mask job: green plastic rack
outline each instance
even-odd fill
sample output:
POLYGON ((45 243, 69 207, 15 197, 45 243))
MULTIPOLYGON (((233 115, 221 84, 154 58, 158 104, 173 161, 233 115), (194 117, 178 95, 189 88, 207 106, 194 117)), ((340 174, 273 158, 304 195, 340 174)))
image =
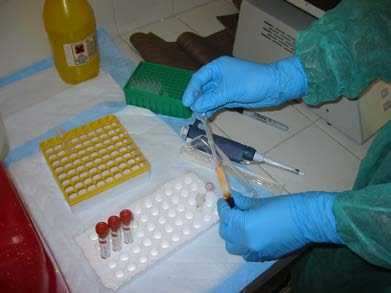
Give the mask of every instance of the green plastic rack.
POLYGON ((185 118, 190 117, 192 113, 190 109, 186 107, 182 104, 182 96, 193 73, 192 71, 168 66, 149 62, 140 62, 128 81, 124 88, 126 99, 126 103, 132 105, 147 108, 154 112, 169 116, 185 118))

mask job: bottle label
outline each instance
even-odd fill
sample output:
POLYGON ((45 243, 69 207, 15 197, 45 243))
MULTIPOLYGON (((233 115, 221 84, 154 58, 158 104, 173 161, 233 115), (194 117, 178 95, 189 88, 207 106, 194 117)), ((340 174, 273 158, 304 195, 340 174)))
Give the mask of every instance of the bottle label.
POLYGON ((97 56, 97 41, 96 34, 94 33, 84 39, 79 42, 64 44, 64 49, 66 61, 69 66, 80 66, 88 63, 97 56))

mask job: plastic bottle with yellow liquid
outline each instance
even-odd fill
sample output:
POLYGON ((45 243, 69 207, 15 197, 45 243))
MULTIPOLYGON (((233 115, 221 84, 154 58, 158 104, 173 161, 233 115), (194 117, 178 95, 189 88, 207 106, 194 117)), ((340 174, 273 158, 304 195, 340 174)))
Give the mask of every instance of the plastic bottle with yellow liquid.
POLYGON ((49 38, 53 55, 54 63, 61 78, 67 83, 76 84, 94 77, 98 75, 99 71, 99 57, 96 33, 96 24, 93 11, 87 0, 45 0, 43 12, 43 17, 45 28, 49 38))

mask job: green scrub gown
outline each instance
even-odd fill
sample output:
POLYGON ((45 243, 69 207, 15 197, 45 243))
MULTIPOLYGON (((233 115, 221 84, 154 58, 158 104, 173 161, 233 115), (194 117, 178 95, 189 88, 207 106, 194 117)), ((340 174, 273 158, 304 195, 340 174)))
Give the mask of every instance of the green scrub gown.
MULTIPOLYGON (((329 245, 316 245, 297 263, 293 275, 294 292, 391 292, 391 121, 389 121, 377 135, 360 166, 356 181, 351 191, 342 192, 338 195, 333 208, 338 232, 346 245, 341 246, 329 245)), ((391 0, 345 0, 317 21, 307 30, 299 34, 296 46, 296 54, 300 57, 308 77, 309 89, 308 94, 303 100, 308 104, 317 104, 327 101, 331 101, 342 95, 352 99, 358 98, 374 80, 381 79, 389 83, 391 79, 391 0)))

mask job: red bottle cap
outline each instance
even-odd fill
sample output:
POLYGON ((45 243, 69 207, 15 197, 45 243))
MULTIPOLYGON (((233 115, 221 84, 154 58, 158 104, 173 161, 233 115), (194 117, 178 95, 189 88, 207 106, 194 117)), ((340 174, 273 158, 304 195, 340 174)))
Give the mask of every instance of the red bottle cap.
POLYGON ((111 230, 116 231, 120 228, 121 222, 120 218, 117 216, 110 216, 108 220, 108 224, 111 230))
POLYGON ((120 218, 123 224, 125 225, 129 225, 133 218, 132 212, 128 209, 125 209, 120 212, 120 218))
POLYGON ((109 227, 107 223, 103 222, 100 222, 96 224, 95 230, 97 234, 100 238, 105 238, 109 233, 109 227))

